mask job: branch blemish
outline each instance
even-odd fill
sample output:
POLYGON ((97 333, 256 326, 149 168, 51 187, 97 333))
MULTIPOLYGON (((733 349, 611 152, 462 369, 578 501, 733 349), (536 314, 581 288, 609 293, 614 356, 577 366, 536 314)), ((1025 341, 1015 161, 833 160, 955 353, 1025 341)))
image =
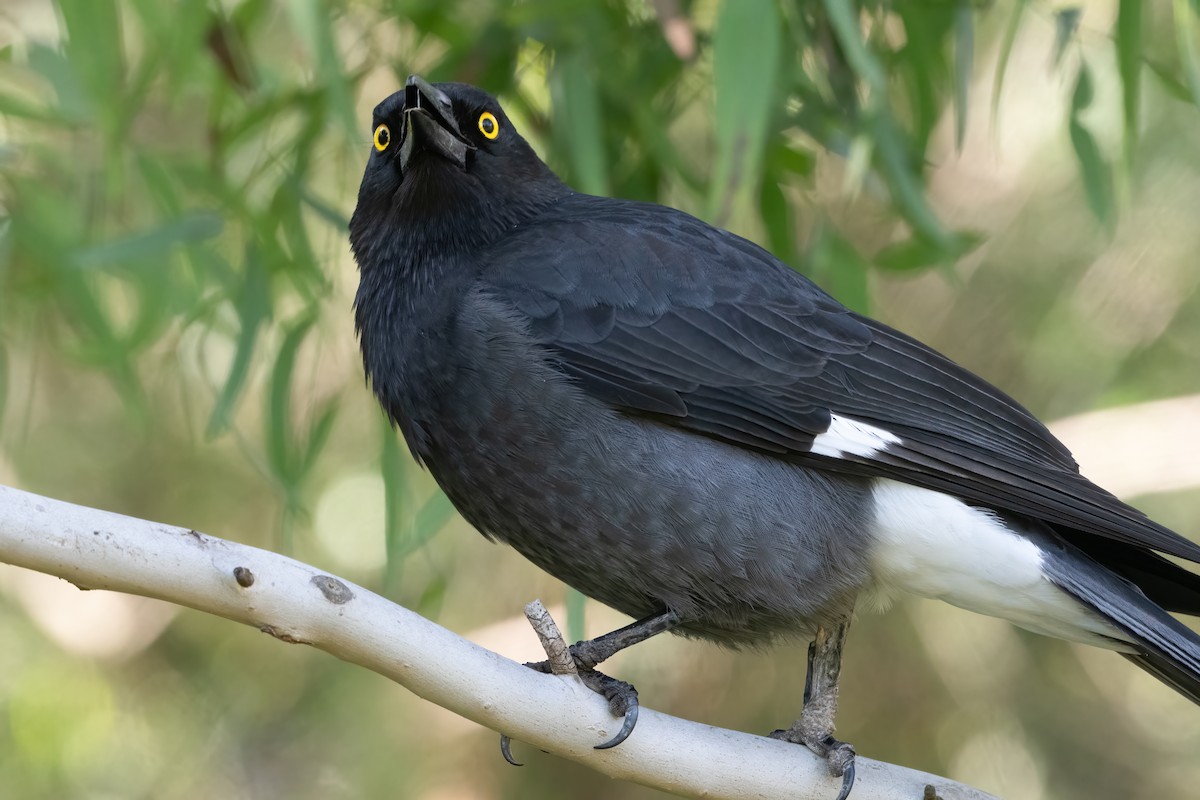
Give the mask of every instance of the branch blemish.
POLYGON ((259 626, 260 631, 286 643, 297 644, 307 644, 308 642, 289 633, 280 630, 269 624, 264 623, 259 626))
POLYGON ((312 577, 311 581, 332 604, 343 605, 354 598, 353 593, 345 583, 329 575, 317 575, 312 577))

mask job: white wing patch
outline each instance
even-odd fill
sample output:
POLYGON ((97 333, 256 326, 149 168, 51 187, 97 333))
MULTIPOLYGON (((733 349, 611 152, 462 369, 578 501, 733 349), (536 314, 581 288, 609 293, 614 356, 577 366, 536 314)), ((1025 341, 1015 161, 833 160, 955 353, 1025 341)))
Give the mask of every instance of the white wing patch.
POLYGON ((901 439, 887 430, 847 417, 841 417, 831 414, 830 425, 825 432, 816 436, 811 448, 812 453, 841 459, 847 455, 862 457, 869 457, 891 445, 899 444, 901 439))
POLYGON ((1054 585, 1042 572, 1043 553, 1036 544, 1013 530, 995 514, 969 506, 952 496, 886 479, 876 479, 872 493, 875 505, 872 564, 875 581, 873 602, 883 604, 897 592, 938 599, 968 610, 1004 619, 1035 633, 1112 649, 1125 649, 1112 639, 1127 639, 1126 635, 1054 585))

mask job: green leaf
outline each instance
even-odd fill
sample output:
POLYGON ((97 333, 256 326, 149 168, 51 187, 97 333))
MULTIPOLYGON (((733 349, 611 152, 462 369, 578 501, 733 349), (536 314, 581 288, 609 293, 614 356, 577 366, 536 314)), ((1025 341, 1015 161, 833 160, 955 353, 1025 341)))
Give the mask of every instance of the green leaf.
POLYGON ((581 191, 596 195, 610 195, 607 157, 604 141, 604 126, 596 78, 591 72, 587 55, 582 50, 558 55, 554 61, 550 76, 554 132, 560 148, 566 153, 574 182, 581 191))
POLYGON ((1174 0, 1173 7, 1175 22, 1176 43, 1183 65, 1185 77, 1194 102, 1200 105, 1200 51, 1195 40, 1196 19, 1193 14, 1200 14, 1200 10, 1194 12, 1189 8, 1188 0, 1174 0))
POLYGON ((412 536, 405 541, 400 557, 408 555, 423 546, 455 516, 456 510, 450 501, 441 490, 437 490, 428 499, 417 512, 413 523, 412 536))
POLYGON ((315 62, 315 75, 326 92, 335 115, 349 138, 354 141, 358 135, 357 117, 352 90, 341 62, 333 35, 334 27, 332 16, 326 3, 321 0, 293 0, 286 5, 290 11, 295 28, 309 50, 315 62))
POLYGON ((914 168, 909 145, 898 125, 889 115, 882 111, 876 111, 866 120, 875 148, 874 156, 876 165, 886 180, 897 208, 917 233, 946 250, 950 248, 952 238, 927 202, 921 174, 914 168))
POLYGON ((181 217, 181 207, 179 196, 171 177, 171 156, 162 158, 146 153, 137 153, 135 159, 141 177, 159 209, 172 217, 181 217))
POLYGON ((380 472, 384 487, 385 517, 385 545, 387 556, 384 578, 384 588, 393 589, 398 588, 398 579, 412 525, 409 516, 409 494, 406 479, 408 462, 399 445, 397 433, 385 416, 380 416, 383 422, 381 434, 382 447, 380 465, 380 472))
POLYGON ((1061 9, 1055 13, 1056 37, 1053 52, 1053 64, 1056 69, 1060 64, 1067 48, 1077 32, 1082 16, 1082 9, 1075 7, 1061 9))
POLYGON ((1071 117, 1076 116, 1088 108, 1094 100, 1094 88, 1091 80, 1090 71, 1085 63, 1081 65, 1076 81, 1076 85, 1072 93, 1071 106, 1071 117))
POLYGON ((63 47, 72 66, 74 75, 95 102, 94 109, 105 116, 113 131, 119 116, 126 112, 120 93, 124 83, 124 64, 119 3, 101 2, 94 0, 58 0, 57 4, 64 23, 67 35, 63 47))
POLYGON ((799 146, 794 146, 781 143, 775 150, 772 159, 772 166, 778 170, 788 172, 799 176, 810 177, 813 173, 816 163, 816 158, 812 152, 799 146))
MULTIPOLYGON (((71 63, 59 52, 34 41, 29 48, 29 64, 32 69, 44 78, 54 91, 57 102, 54 114, 72 122, 84 122, 92 115, 93 107, 86 88, 81 84, 71 63)), ((18 110, 21 110, 21 101, 14 99, 18 110)))
MULTIPOLYGON (((5 286, 12 259, 13 243, 13 222, 11 217, 0 212, 0 288, 5 286)), ((6 292, 0 291, 0 322, 4 319, 3 309, 6 292)))
POLYGON ((402 450, 395 430, 385 421, 382 439, 381 469, 385 493, 385 528, 387 555, 385 584, 390 587, 395 586, 401 565, 407 557, 422 547, 454 517, 456 510, 440 489, 434 491, 414 514, 411 510, 412 498, 407 476, 408 467, 411 462, 407 453, 402 450))
POLYGON ((1115 206, 1112 171, 1110 166, 1105 160, 1095 139, 1080 120, 1080 114, 1092 103, 1093 93, 1090 72, 1085 62, 1080 68, 1072 98, 1069 131, 1071 141, 1080 169, 1089 206, 1096 218, 1106 227, 1111 229, 1115 221, 1115 206))
POLYGON ((705 189, 705 183, 696 173, 692 164, 680 153, 677 145, 668 135, 661 115, 656 113, 651 107, 635 104, 631 111, 636 136, 640 137, 642 146, 646 148, 648 158, 660 165, 662 169, 671 171, 691 190, 699 194, 705 189))
MULTIPOLYGON (((968 47, 956 43, 956 34, 961 35, 963 19, 960 14, 960 5, 966 0, 953 0, 952 2, 896 4, 896 9, 904 28, 904 45, 894 54, 874 43, 867 43, 882 58, 888 59, 889 83, 904 88, 901 97, 907 100, 906 119, 906 133, 916 152, 924 152, 933 129, 945 116, 947 101, 947 85, 955 92, 966 91, 970 78, 969 73, 960 81, 954 70, 962 61, 968 47), (948 53, 954 57, 952 61, 947 58, 948 53)), ((966 106, 952 95, 950 104, 954 111, 965 111, 966 106)), ((875 98, 874 108, 884 107, 882 95, 875 98)), ((887 92, 887 98, 897 94, 890 85, 887 92)), ((970 22, 968 9, 965 22, 970 22)), ((973 40, 968 46, 973 50, 973 40)))
POLYGON ((422 591, 416 603, 416 610, 427 618, 437 618, 440 609, 444 600, 450 581, 449 576, 443 573, 436 573, 429 577, 429 582, 422 591))
POLYGON ((1161 86, 1169 95, 1182 102, 1191 103, 1195 101, 1189 86, 1172 74, 1171 70, 1164 65, 1150 58, 1145 58, 1145 64, 1159 81, 1161 86))
POLYGON ((167 222, 150 230, 110 242, 80 250, 74 255, 73 265, 78 268, 90 269, 106 267, 159 256, 176 245, 200 241, 217 236, 222 230, 223 220, 214 213, 195 212, 167 222))
POLYGON ((198 0, 186 0, 182 2, 164 3, 159 0, 125 0, 140 24, 138 39, 146 45, 144 51, 130 50, 140 58, 134 74, 153 71, 155 75, 147 77, 149 81, 162 80, 166 82, 166 91, 173 96, 186 95, 187 78, 191 77, 199 61, 215 60, 219 66, 221 56, 228 56, 228 50, 214 49, 212 36, 224 32, 209 3, 198 0))
POLYGON ((891 115, 886 102, 886 75, 880 62, 871 52, 863 38, 856 5, 849 0, 824 0, 830 23, 848 63, 872 89, 861 125, 870 136, 873 162, 886 181, 896 207, 918 234, 943 247, 949 248, 952 239, 929 205, 925 196, 920 154, 914 153, 908 137, 891 115))
POLYGON ((851 67, 871 88, 874 102, 882 102, 878 96, 886 91, 886 74, 882 65, 872 53, 863 38, 859 20, 859 11, 856 3, 851 0, 824 0, 824 5, 831 25, 847 61, 851 67))
POLYGON ((1113 186, 1111 168, 1105 161, 1094 138, 1089 131, 1073 119, 1070 125, 1070 138, 1079 163, 1089 206, 1096 218, 1107 227, 1112 227, 1114 220, 1113 186))
POLYGON ((294 174, 281 184, 272 203, 272 210, 287 246, 286 271, 298 288, 308 294, 311 286, 322 286, 325 282, 325 276, 321 268, 321 263, 312 246, 307 225, 301 211, 302 198, 297 179, 294 174))
POLYGON ((230 424, 233 410, 244 386, 260 328, 270 314, 270 300, 267 270, 254 246, 248 244, 243 264, 243 282, 237 300, 237 310, 240 322, 240 329, 233 362, 228 376, 210 416, 206 430, 206 438, 213 439, 226 431, 230 424))
POLYGON ((568 642, 576 642, 586 639, 586 611, 587 597, 577 590, 567 586, 565 598, 566 612, 566 634, 568 642))
POLYGON ((791 262, 795 252, 792 208, 778 182, 769 175, 763 179, 760 191, 759 207, 762 219, 767 231, 770 248, 780 259, 791 262))
POLYGON ((816 240, 808 254, 806 270, 810 277, 850 309, 862 314, 869 314, 869 267, 867 263, 853 246, 835 231, 823 226, 818 231, 816 240))
POLYGON ((943 263, 947 253, 940 247, 918 236, 889 245, 878 252, 873 260, 876 265, 885 270, 896 272, 909 272, 923 269, 943 263))
POLYGON ((219 133, 219 144, 222 149, 229 150, 243 144, 249 147, 258 146, 253 136, 257 134, 261 136, 288 111, 300 109, 309 114, 317 114, 325 102, 321 93, 310 90, 297 90, 269 95, 260 101, 253 97, 244 114, 227 124, 219 133))
POLYGON ((33 104, 19 97, 11 95, 0 93, 0 115, 25 119, 50 122, 54 121, 71 120, 71 117, 61 113, 59 109, 52 109, 33 104))
POLYGON ((299 461, 299 472, 303 475, 308 475, 312 470, 331 433, 338 409, 338 404, 335 397, 323 405, 308 433, 305 447, 299 461))
POLYGON ((299 348, 303 343, 316 319, 316 311, 309 310, 304 312, 288 326, 275 358, 268 392, 265 424, 266 432, 266 449, 269 463, 276 478, 286 487, 294 487, 301 477, 299 460, 293 457, 291 413, 291 393, 292 377, 299 348))
POLYGON ((995 125, 1002 89, 1003 83, 1007 68, 1020 26, 1021 19, 1028 5, 1029 0, 1017 0, 1014 4, 1005 29, 995 73, 991 103, 991 112, 992 124, 995 125))
POLYGON ((0 343, 0 430, 2 427, 9 388, 8 373, 9 375, 7 351, 2 341, 0 343))
POLYGON ((972 7, 968 0, 959 0, 955 13, 954 64, 955 64, 954 83, 955 137, 957 151, 961 152, 965 135, 968 110, 968 93, 973 70, 974 52, 974 19, 972 7))
POLYGON ((713 65, 716 108, 715 135, 716 152, 707 209, 709 218, 719 222, 728 218, 738 192, 758 180, 772 117, 776 107, 776 89, 781 68, 782 26, 778 4, 772 0, 725 0, 720 7, 713 36, 713 65))
POLYGON ((1143 12, 1141 0, 1120 0, 1116 30, 1116 43, 1118 66, 1122 90, 1124 129, 1124 161, 1127 169, 1131 167, 1138 134, 1140 89, 1141 45, 1143 12))
POLYGON ((892 244, 882 249, 876 254, 874 261, 880 268, 897 272, 908 272, 938 266, 949 266, 978 246, 984 240, 980 234, 973 232, 956 232, 950 239, 948 245, 931 242, 919 236, 914 236, 906 240, 892 244))
POLYGON ((349 218, 341 211, 335 208, 318 196, 305 186, 300 186, 299 191, 300 199, 320 217, 337 230, 344 231, 349 228, 349 218))

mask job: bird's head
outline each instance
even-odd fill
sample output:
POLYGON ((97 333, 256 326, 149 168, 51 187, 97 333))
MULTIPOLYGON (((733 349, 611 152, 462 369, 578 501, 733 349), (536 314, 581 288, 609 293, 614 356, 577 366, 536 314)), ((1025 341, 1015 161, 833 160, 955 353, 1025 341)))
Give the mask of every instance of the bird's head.
POLYGON ((431 84, 415 75, 409 77, 403 90, 391 95, 374 108, 372 124, 373 142, 350 227, 352 246, 361 269, 368 270, 382 260, 421 259, 430 254, 484 246, 568 191, 519 134, 495 98, 479 88, 459 83, 431 84))

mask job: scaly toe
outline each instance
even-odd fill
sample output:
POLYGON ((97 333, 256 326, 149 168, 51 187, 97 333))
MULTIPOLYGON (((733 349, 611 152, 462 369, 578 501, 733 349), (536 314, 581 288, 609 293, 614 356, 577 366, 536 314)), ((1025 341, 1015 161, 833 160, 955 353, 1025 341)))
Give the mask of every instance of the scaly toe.
POLYGON ((595 749, 609 749, 618 745, 625 741, 633 731, 638 719, 639 705, 637 691, 632 685, 593 670, 581 670, 579 676, 587 686, 607 699, 613 716, 623 716, 623 723, 616 735, 609 740, 595 747, 595 749))

